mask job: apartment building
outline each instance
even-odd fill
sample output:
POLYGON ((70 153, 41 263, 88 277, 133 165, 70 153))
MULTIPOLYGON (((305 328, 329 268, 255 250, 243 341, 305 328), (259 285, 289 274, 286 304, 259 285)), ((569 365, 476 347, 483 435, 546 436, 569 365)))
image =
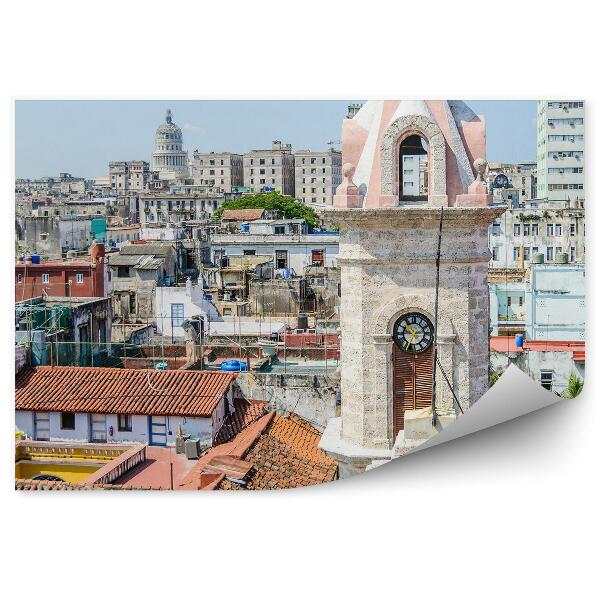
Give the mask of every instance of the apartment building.
POLYGON ((185 221, 206 219, 222 204, 225 198, 222 194, 214 195, 207 195, 203 197, 195 197, 180 195, 156 195, 139 197, 139 219, 141 224, 178 223, 185 221))
POLYGON ((538 101, 537 120, 538 184, 538 197, 551 200, 585 199, 584 178, 584 101, 570 101, 544 100, 538 101))
POLYGON ((244 186, 250 193, 257 193, 274 190, 286 195, 294 196, 295 184, 294 159, 291 144, 285 144, 277 140, 272 142, 271 150, 253 150, 243 155, 243 176, 244 186))
POLYGON ((199 186, 204 186, 212 190, 227 193, 231 193, 233 188, 237 188, 243 185, 243 155, 226 152, 218 153, 213 152, 205 153, 195 151, 193 155, 193 161, 191 166, 194 185, 199 186))
POLYGON ((342 153, 338 150, 331 149, 327 151, 298 150, 295 154, 295 194, 297 199, 306 204, 318 206, 332 206, 336 188, 342 182, 342 153))
POLYGON ((109 166, 110 190, 116 192, 139 191, 149 190, 152 176, 149 162, 140 160, 132 161, 110 161, 109 166))
POLYGON ((489 246, 492 253, 490 268, 524 268, 535 262, 553 263, 583 263, 585 259, 585 215, 583 207, 576 205, 576 201, 566 202, 554 202, 533 201, 516 208, 510 208, 500 217, 494 221, 489 230, 489 246))

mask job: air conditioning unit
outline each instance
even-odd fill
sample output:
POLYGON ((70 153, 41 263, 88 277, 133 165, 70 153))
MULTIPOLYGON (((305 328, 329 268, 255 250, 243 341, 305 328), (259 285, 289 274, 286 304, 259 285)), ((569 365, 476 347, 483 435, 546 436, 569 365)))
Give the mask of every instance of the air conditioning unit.
POLYGON ((186 440, 184 445, 185 449, 185 454, 187 459, 198 459, 200 455, 200 438, 191 438, 186 440))

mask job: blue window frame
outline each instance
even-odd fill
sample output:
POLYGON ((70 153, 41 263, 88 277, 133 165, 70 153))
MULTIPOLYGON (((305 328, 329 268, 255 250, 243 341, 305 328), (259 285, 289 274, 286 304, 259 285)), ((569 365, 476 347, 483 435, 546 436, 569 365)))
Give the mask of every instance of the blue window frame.
POLYGON ((178 303, 171 303, 171 323, 172 327, 181 326, 184 321, 184 304, 178 303))

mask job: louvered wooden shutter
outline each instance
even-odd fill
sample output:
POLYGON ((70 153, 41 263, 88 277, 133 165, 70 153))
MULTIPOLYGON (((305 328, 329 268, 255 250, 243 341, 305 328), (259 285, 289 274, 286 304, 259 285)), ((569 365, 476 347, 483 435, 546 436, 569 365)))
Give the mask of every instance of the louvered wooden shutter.
POLYGON ((432 395, 433 347, 420 354, 413 354, 405 353, 394 343, 392 356, 393 366, 393 422, 394 440, 400 430, 404 429, 404 415, 407 410, 430 407, 432 395))

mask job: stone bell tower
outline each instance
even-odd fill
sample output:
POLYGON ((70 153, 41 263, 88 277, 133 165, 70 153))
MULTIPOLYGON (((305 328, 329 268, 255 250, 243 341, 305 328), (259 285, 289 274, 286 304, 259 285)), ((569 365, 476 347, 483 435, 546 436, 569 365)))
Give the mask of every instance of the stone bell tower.
POLYGON ((329 421, 319 446, 340 464, 340 476, 352 475, 410 450, 456 419, 487 391, 489 378, 488 227, 505 209, 492 207, 482 175, 485 169, 485 123, 462 102, 442 101, 368 101, 353 118, 345 121, 342 129, 343 179, 328 215, 340 228, 341 312, 341 417, 329 421))

